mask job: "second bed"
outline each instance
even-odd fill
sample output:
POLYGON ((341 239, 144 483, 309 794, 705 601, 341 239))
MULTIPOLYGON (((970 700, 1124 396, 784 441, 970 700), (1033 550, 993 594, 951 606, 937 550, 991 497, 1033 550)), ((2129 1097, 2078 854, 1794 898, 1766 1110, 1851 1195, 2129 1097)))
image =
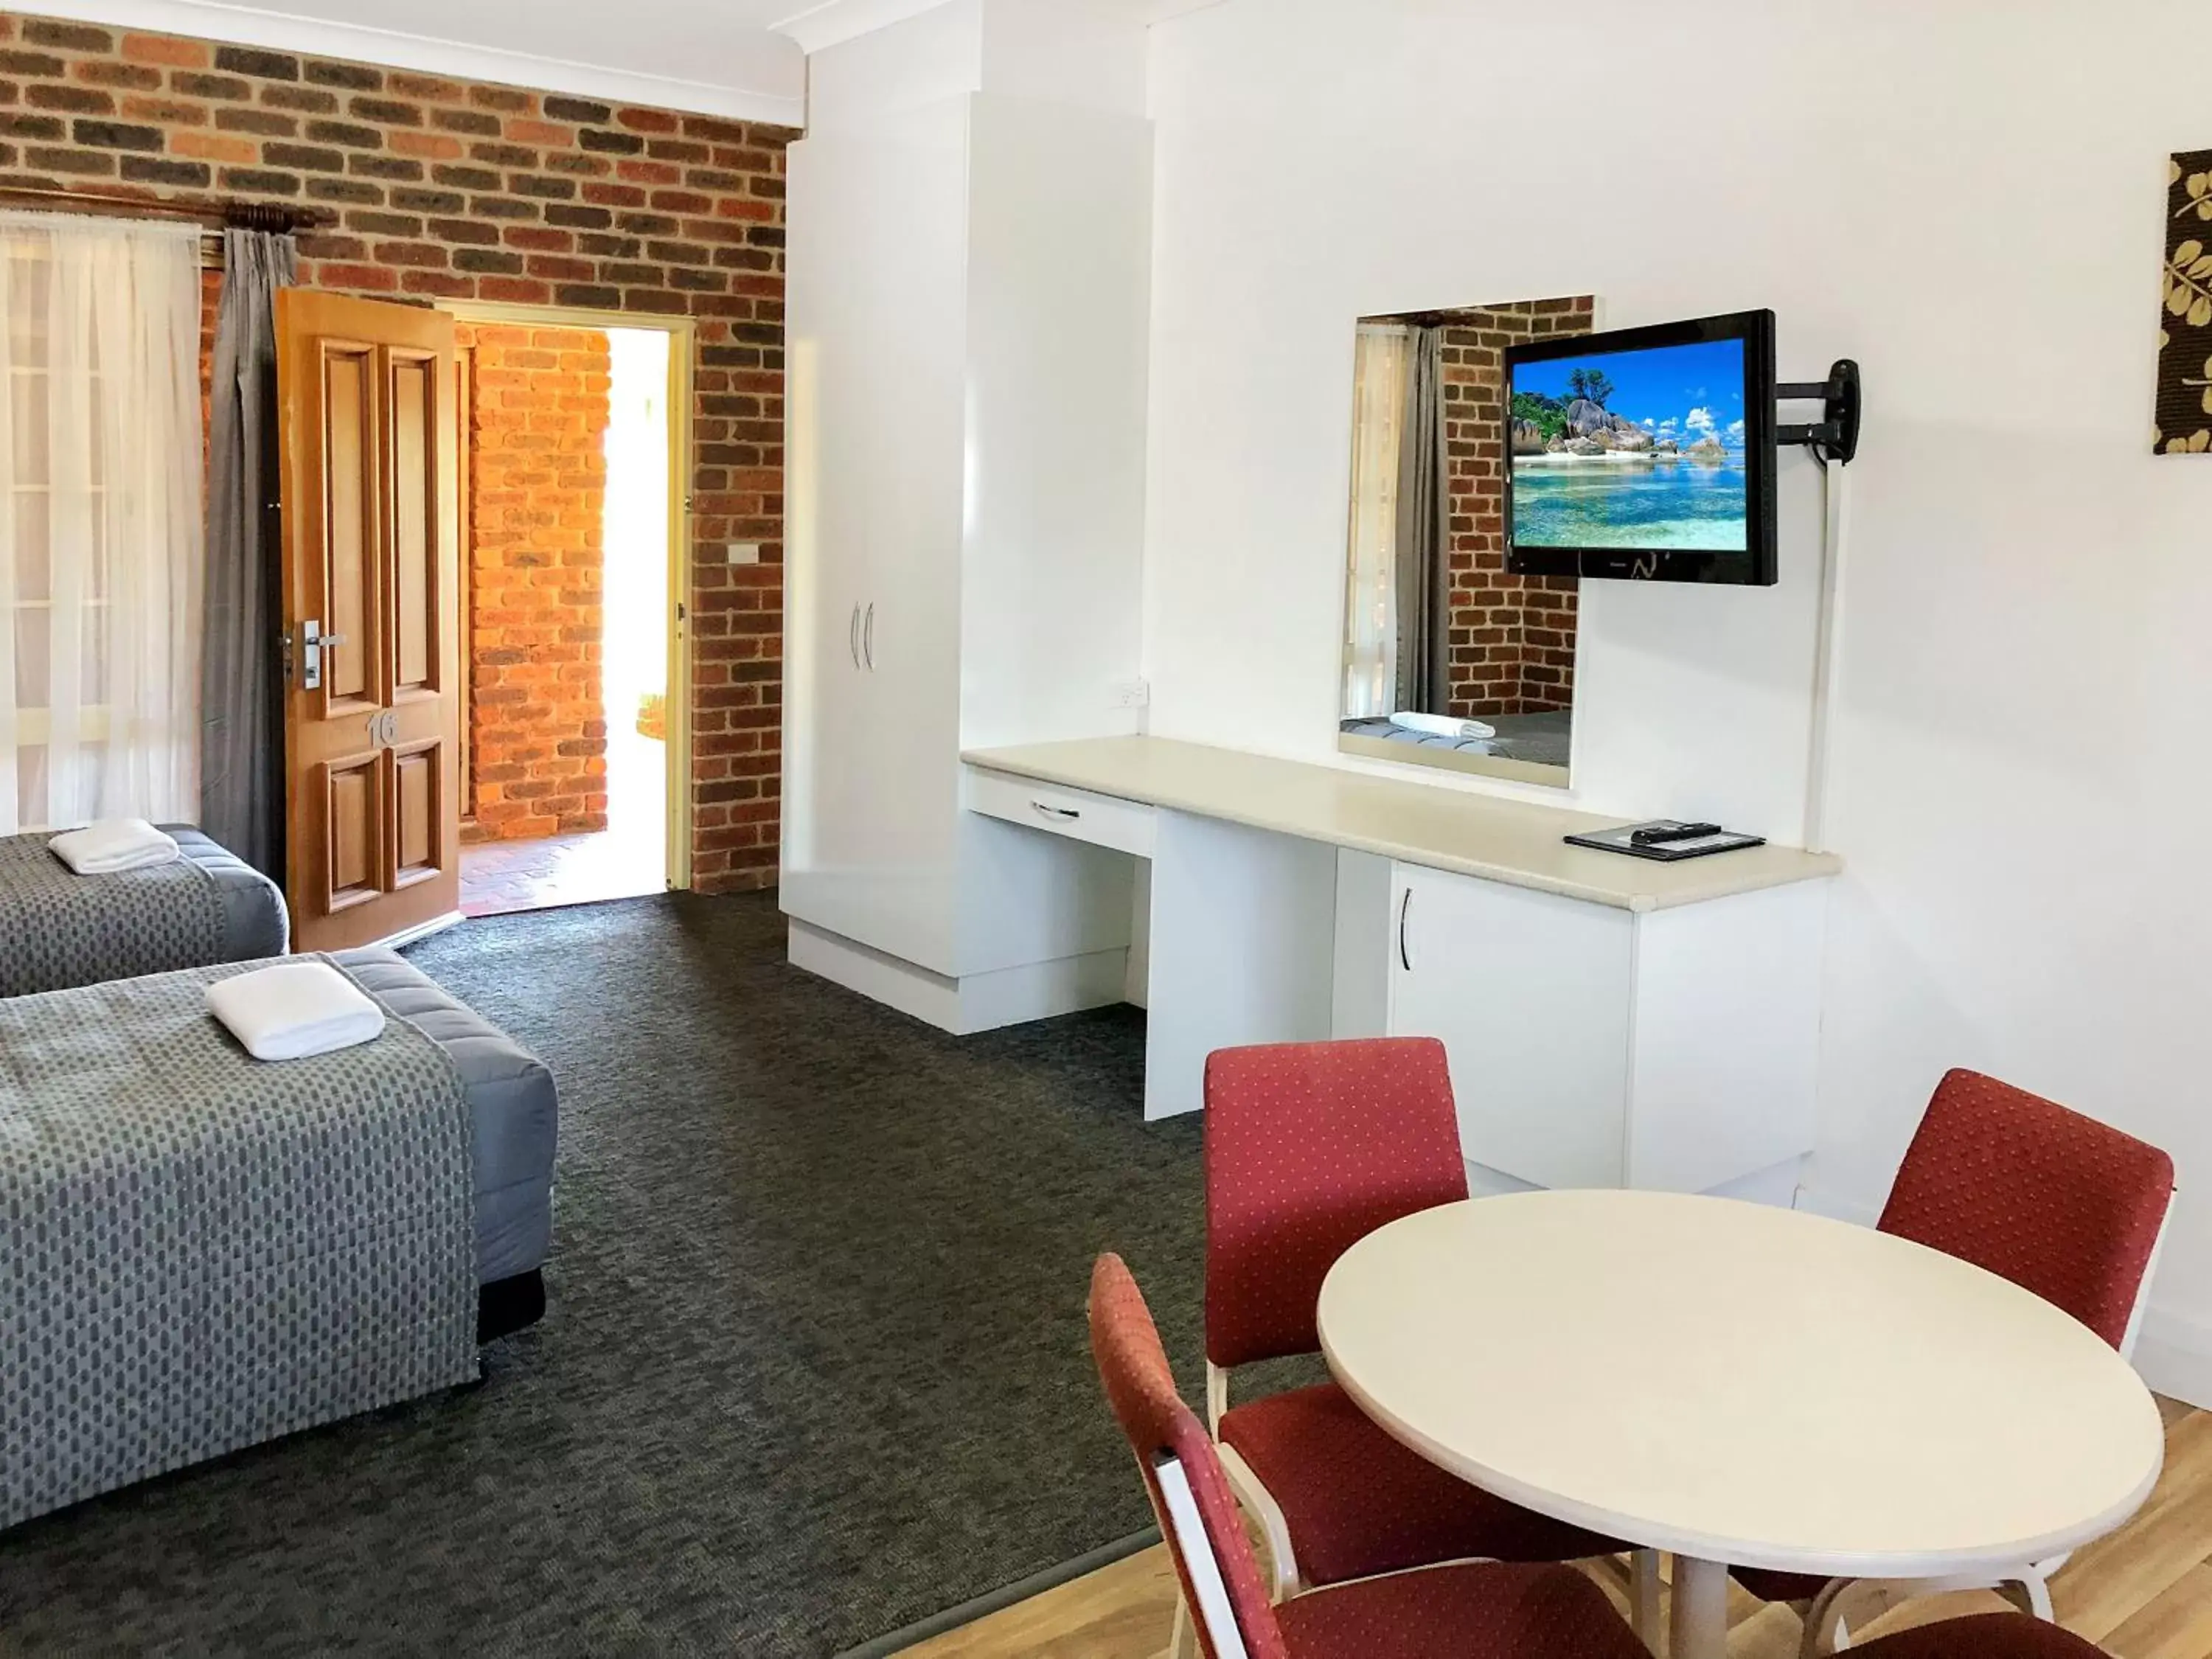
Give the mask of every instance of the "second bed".
POLYGON ((191 826, 162 826, 178 844, 179 856, 170 863, 134 871, 92 875, 76 875, 49 850, 46 833, 0 836, 0 997, 26 995, 185 969, 283 955, 289 947, 289 919, 282 891, 274 882, 191 826))

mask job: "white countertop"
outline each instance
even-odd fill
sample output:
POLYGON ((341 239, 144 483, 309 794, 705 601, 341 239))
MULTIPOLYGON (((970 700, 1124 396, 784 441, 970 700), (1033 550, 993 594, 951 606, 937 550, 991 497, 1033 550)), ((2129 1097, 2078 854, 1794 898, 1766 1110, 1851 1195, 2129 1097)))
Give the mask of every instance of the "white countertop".
POLYGON ((1631 821, 1356 772, 1344 769, 1158 738, 1124 736, 965 752, 970 766, 1334 844, 1401 860, 1635 911, 1650 911, 1834 875, 1843 867, 1838 856, 1771 845, 1667 864, 1565 845, 1563 836, 1631 821))

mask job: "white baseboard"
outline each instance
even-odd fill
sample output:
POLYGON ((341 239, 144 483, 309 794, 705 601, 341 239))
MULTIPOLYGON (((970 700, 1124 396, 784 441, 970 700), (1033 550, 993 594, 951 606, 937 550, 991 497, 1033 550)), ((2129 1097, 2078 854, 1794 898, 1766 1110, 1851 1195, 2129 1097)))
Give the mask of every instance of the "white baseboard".
POLYGON ((1472 1159, 1464 1159, 1470 1196, 1479 1198, 1542 1190, 1534 1184, 1484 1165, 1472 1159))
POLYGON ((1869 1206, 1853 1197, 1808 1183, 1799 1188, 1795 1207, 1813 1213, 1863 1226, 1873 1226, 1880 1218, 1880 1206, 1869 1206))
POLYGON ((2154 1305, 2145 1316, 2132 1359, 2137 1371, 2154 1391, 2201 1408, 2212 1409, 2212 1323, 2163 1311, 2154 1305))
POLYGON ((1116 949, 955 978, 940 975, 793 918, 789 921, 788 958, 792 964, 955 1035, 967 1035, 1119 1002, 1122 997, 1127 971, 1127 951, 1116 949))
POLYGON ((1787 1158, 1766 1169, 1736 1178, 1709 1189, 1710 1195, 1730 1198, 1783 1208, 1798 1208, 1802 1190, 1800 1182, 1806 1160, 1801 1156, 1787 1158))
MULTIPOLYGON (((1804 1207, 1793 1202, 1802 1192, 1797 1182, 1804 1160, 1793 1158, 1754 1174, 1711 1189, 1711 1195, 1733 1198, 1782 1207, 1804 1207)), ((1470 1196, 1483 1197, 1540 1190, 1538 1185, 1482 1164, 1474 1159, 1465 1159, 1470 1196)))
POLYGON ((375 942, 378 947, 397 950, 458 926, 466 919, 462 912, 455 910, 405 929, 375 942))

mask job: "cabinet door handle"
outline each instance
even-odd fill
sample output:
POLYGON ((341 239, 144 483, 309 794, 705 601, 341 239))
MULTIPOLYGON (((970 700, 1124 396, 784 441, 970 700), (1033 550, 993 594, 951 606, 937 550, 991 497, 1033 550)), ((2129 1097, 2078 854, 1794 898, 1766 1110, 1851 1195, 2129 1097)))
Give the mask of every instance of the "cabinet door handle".
POLYGON ((1402 968, 1407 971, 1412 971, 1407 943, 1407 921, 1413 890, 1408 886, 1402 894, 1398 921, 1398 946, 1402 968))
POLYGON ((852 611, 848 629, 848 645, 854 665, 857 671, 860 665, 860 605, 856 601, 852 611))
POLYGON ((873 621, 876 607, 872 601, 867 605, 863 630, 863 652, 867 670, 872 673, 875 667, 872 653, 873 621))
POLYGON ((1033 799, 1031 804, 1033 810, 1041 815, 1064 822, 1078 821, 1081 815, 1079 810, 1055 806, 1040 799, 1033 799))

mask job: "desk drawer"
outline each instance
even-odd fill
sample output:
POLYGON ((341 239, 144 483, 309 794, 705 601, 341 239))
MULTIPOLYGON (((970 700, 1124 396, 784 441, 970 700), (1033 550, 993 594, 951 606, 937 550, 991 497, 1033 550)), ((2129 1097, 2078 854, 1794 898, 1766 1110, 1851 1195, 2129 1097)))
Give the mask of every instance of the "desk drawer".
POLYGON ((1007 821, 1146 858, 1152 855, 1154 842, 1154 809, 1147 805, 1000 773, 971 769, 969 774, 969 805, 972 810, 1007 821))

